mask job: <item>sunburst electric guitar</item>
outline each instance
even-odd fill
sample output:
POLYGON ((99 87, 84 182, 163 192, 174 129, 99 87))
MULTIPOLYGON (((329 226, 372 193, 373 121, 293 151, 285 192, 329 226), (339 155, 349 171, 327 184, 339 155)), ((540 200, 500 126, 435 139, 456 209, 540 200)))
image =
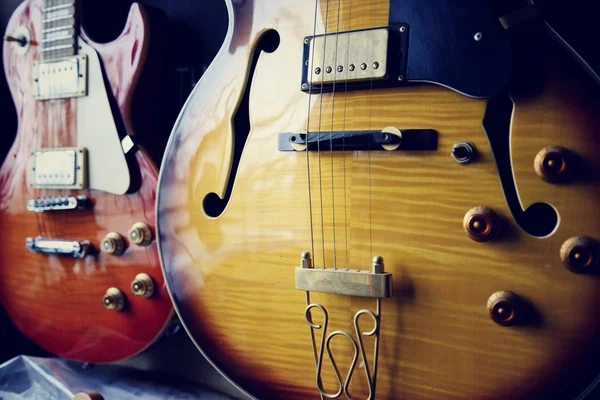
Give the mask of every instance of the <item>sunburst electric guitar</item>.
POLYGON ((190 97, 169 142, 159 182, 157 231, 163 265, 177 311, 200 349, 227 375, 249 393, 264 399, 570 399, 582 392, 598 373, 600 281, 597 276, 600 233, 600 127, 598 86, 549 32, 535 9, 525 5, 501 16, 491 12, 485 0, 250 0, 228 3, 230 24, 223 48, 190 97))
POLYGON ((160 267, 154 231, 157 170, 145 153, 134 145, 130 135, 134 133, 130 113, 134 91, 140 78, 149 47, 149 27, 144 10, 136 4, 132 6, 125 29, 115 41, 105 44, 95 43, 78 30, 77 6, 73 0, 27 0, 17 8, 7 27, 3 56, 6 75, 16 108, 19 122, 17 136, 0 171, 0 302, 21 332, 41 347, 60 356, 84 362, 110 362, 127 358, 145 349, 159 336, 171 318, 172 307, 160 267))

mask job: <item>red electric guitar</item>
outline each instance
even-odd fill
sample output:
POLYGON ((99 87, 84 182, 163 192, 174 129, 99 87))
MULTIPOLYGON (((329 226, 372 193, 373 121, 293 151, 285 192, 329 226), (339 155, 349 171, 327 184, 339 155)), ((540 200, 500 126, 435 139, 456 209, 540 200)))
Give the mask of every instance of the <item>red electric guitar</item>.
POLYGON ((3 53, 5 72, 17 111, 19 124, 16 138, 0 172, 0 300, 8 315, 24 334, 44 349, 63 357, 84 362, 112 362, 133 356, 148 347, 161 333, 172 318, 172 307, 161 271, 154 234, 157 169, 145 152, 135 146, 131 138, 134 129, 130 113, 134 94, 149 50, 149 29, 146 14, 138 4, 132 6, 125 28, 119 38, 108 44, 95 43, 78 30, 77 5, 75 0, 26 0, 14 13, 7 28, 3 53))

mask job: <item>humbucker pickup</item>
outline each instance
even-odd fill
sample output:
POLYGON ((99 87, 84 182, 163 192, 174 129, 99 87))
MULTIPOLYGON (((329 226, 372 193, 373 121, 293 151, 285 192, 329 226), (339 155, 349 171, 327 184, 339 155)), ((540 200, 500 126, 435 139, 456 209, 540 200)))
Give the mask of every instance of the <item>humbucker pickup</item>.
POLYGON ((76 189, 80 190, 86 188, 88 176, 87 171, 87 150, 84 148, 56 148, 52 149, 44 149, 33 152, 28 170, 28 183, 30 187, 38 189, 76 189))
POLYGON ((83 195, 78 196, 59 196, 38 198, 27 201, 27 210, 35 212, 41 212, 54 211, 69 210, 86 209, 90 207, 90 202, 87 196, 83 195))
POLYGON ((34 238, 28 237, 26 240, 26 247, 33 253, 42 253, 52 255, 59 255, 70 256, 74 258, 83 258, 87 256, 90 250, 90 241, 78 241, 59 239, 54 239, 39 237, 34 238))
POLYGON ((408 25, 403 25, 399 27, 384 27, 364 30, 329 33, 325 35, 312 36, 304 38, 304 54, 303 59, 302 90, 319 89, 326 91, 331 91, 337 82, 344 89, 367 87, 375 83, 379 85, 396 85, 404 80, 406 73, 408 38, 408 25))
POLYGON ((87 71, 88 69, 87 54, 79 55, 46 62, 35 62, 33 65, 33 97, 37 100, 46 100, 79 97, 86 96, 88 91, 87 71))

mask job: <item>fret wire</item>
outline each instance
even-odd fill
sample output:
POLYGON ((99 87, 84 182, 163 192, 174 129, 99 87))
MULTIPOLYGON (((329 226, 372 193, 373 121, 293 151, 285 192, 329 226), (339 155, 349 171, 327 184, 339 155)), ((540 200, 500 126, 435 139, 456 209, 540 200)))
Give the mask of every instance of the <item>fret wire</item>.
POLYGON ((76 0, 43 0, 42 8, 43 16, 42 24, 41 57, 43 61, 49 61, 65 57, 72 56, 77 54, 77 39, 76 19, 75 15, 76 11, 76 0))
POLYGON ((51 47, 49 47, 42 49, 43 52, 47 52, 55 50, 58 50, 70 48, 74 48, 74 44, 71 44, 67 45, 63 45, 51 47))
POLYGON ((65 35, 63 36, 59 36, 47 39, 43 39, 42 42, 43 43, 49 43, 58 41, 62 40, 66 40, 73 39, 73 36, 71 35, 65 35))
MULTIPOLYGON (((42 30, 42 33, 51 33, 57 31, 68 29, 74 29, 74 24, 70 24, 68 25, 64 25, 56 27, 45 29, 42 30)), ((74 36, 74 33, 73 34, 74 36)))
POLYGON ((63 20, 68 19, 74 18, 74 15, 64 15, 66 16, 62 16, 46 19, 42 20, 43 23, 50 23, 63 20))
POLYGON ((46 13, 49 12, 55 11, 71 7, 75 6, 74 5, 74 3, 66 3, 68 4, 59 5, 46 8, 45 7, 42 11, 46 13))

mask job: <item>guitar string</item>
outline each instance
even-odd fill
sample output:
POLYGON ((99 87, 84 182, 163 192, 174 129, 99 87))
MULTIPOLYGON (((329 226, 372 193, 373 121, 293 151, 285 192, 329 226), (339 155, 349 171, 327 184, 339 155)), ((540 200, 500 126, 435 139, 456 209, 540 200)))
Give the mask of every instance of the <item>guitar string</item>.
MULTIPOLYGON (((371 141, 369 138, 368 153, 368 163, 369 207, 369 235, 370 257, 373 257, 372 228, 372 182, 371 159, 371 141)), ((369 108, 369 120, 368 124, 370 132, 372 129, 372 114, 373 92, 373 72, 371 72, 370 85, 369 108)), ((374 30, 371 33, 371 55, 370 62, 374 64, 374 45, 374 30)), ((375 27, 376 17, 376 0, 373 0, 372 23, 373 30, 375 27)), ((367 63, 367 68, 373 68, 373 64, 370 67, 367 63)))
POLYGON ((324 83, 323 85, 325 70, 325 60, 327 40, 327 34, 329 10, 329 0, 326 0, 326 9, 323 48, 321 71, 321 83, 319 101, 320 105, 317 138, 318 165, 319 179, 320 203, 321 225, 322 253, 323 265, 322 269, 326 269, 325 252, 324 216, 323 205, 323 190, 322 177, 320 144, 321 140, 322 113, 323 109, 323 93, 324 83))
MULTIPOLYGON (((32 177, 30 182, 33 195, 32 198, 36 199, 38 195, 38 191, 35 187, 34 183, 36 179, 37 171, 33 169, 32 177)), ((39 134, 35 135, 33 142, 34 144, 32 154, 28 155, 33 159, 33 166, 30 168, 35 168, 35 148, 39 148, 39 145, 36 143, 41 140, 39 134)), ((34 211, 35 215, 36 223, 38 231, 38 236, 41 236, 42 230, 40 219, 38 212, 34 211)), ((28 189, 30 185, 27 183, 27 179, 25 179, 25 184, 28 189)), ((47 0, 42 1, 42 8, 44 6, 47 0)), ((39 57, 41 62, 41 50, 39 50, 39 57)), ((25 177, 27 177, 27 169, 26 171, 25 177)), ((40 48, 43 48, 43 43, 40 48)), ((29 194, 29 190, 26 192, 29 194)), ((43 23, 42 26, 43 29, 43 23)))
MULTIPOLYGON (((311 185, 311 181, 309 149, 308 141, 310 132, 311 106, 311 103, 313 91, 312 87, 309 88, 307 112, 307 116, 306 139, 305 138, 306 150, 307 177, 308 185, 308 196, 309 210, 310 230, 311 252, 313 258, 315 255, 314 235, 313 222, 312 197, 311 185)), ((309 59, 314 60, 315 49, 314 40, 316 33, 317 15, 319 0, 315 0, 314 22, 313 27, 313 40, 312 53, 309 59)), ((314 66, 309 64, 308 67, 310 70, 306 75, 310 74, 310 82, 314 82, 314 66)))
POLYGON ((333 239, 333 266, 334 270, 337 269, 337 257, 336 234, 335 211, 335 193, 334 170, 334 161, 333 142, 332 138, 334 126, 335 114, 335 94, 337 74, 339 65, 338 60, 339 32, 341 0, 338 0, 336 31, 336 38, 334 58, 333 69, 334 76, 333 80, 332 107, 331 114, 330 145, 331 171, 331 183, 332 205, 332 217, 333 239))
MULTIPOLYGON (((348 83, 348 75, 350 71, 349 68, 349 62, 350 40, 351 37, 348 33, 347 37, 346 58, 344 64, 344 68, 347 68, 344 92, 344 99, 343 124, 342 131, 344 135, 342 137, 343 173, 344 201, 344 216, 345 238, 345 269, 349 270, 349 259, 348 236, 347 207, 346 169, 346 156, 345 139, 346 125, 347 105, 348 83)), ((348 26, 347 32, 351 31, 352 0, 350 0, 349 3, 348 26)))

